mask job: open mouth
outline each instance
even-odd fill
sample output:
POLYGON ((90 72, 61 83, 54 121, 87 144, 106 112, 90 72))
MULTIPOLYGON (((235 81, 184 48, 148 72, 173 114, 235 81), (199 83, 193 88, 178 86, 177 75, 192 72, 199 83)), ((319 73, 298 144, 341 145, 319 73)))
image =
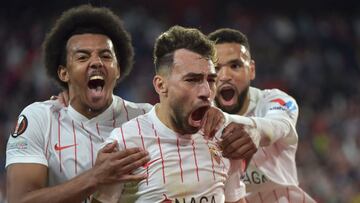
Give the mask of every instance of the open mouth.
POLYGON ((220 94, 222 98, 226 101, 230 101, 234 96, 235 95, 235 91, 234 89, 229 87, 230 88, 225 88, 220 91, 220 94))
POLYGON ((89 78, 88 85, 89 89, 90 89, 97 91, 102 91, 103 88, 105 84, 105 81, 103 76, 95 75, 96 76, 92 76, 89 78))
POLYGON ((188 121, 190 126, 192 126, 196 128, 200 128, 202 124, 202 122, 207 111, 210 107, 211 106, 203 106, 201 107, 200 107, 195 110, 190 114, 189 119, 188 121))

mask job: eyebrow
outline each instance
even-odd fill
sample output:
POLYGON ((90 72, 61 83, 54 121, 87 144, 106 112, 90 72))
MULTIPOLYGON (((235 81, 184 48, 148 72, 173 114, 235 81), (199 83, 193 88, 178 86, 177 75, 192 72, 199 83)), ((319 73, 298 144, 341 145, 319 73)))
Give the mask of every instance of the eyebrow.
MULTIPOLYGON (((183 78, 188 77, 202 77, 205 75, 202 73, 189 73, 183 76, 185 77, 183 78)), ((208 76, 208 77, 215 78, 217 77, 217 74, 215 73, 210 73, 208 76)))
MULTIPOLYGON (((91 50, 87 49, 78 49, 73 51, 74 54, 81 53, 90 54, 91 52, 91 50)), ((106 49, 103 49, 99 50, 99 53, 103 53, 107 52, 112 53, 110 49, 104 48, 106 49)))
POLYGON ((238 64, 244 64, 244 62, 239 59, 233 59, 229 61, 228 61, 225 63, 218 63, 215 65, 219 67, 231 64, 235 64, 233 63, 238 64))

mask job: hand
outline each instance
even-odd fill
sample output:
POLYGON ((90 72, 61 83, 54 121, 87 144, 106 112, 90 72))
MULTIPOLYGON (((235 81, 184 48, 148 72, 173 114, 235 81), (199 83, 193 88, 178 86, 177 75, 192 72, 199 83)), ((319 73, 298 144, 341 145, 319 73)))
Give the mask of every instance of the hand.
POLYGON ((220 142, 220 146, 222 146, 223 152, 223 156, 228 158, 235 159, 245 159, 247 164, 253 155, 257 150, 257 148, 250 136, 249 133, 253 132, 255 131, 249 131, 245 129, 249 126, 246 126, 242 124, 234 123, 233 122, 224 128, 224 129, 222 133, 222 139, 220 142))
POLYGON ((210 108, 206 113, 203 120, 202 127, 204 134, 205 139, 212 139, 216 133, 224 123, 225 119, 224 115, 222 112, 222 111, 215 107, 210 107, 210 108))
POLYGON ((52 96, 51 95, 50 100, 57 100, 62 104, 65 106, 68 106, 69 104, 69 95, 67 90, 63 90, 65 91, 61 92, 56 96, 52 96))
POLYGON ((93 176, 97 179, 98 184, 107 184, 119 182, 139 181, 146 178, 146 174, 141 174, 135 175, 131 174, 132 171, 145 164, 150 160, 148 152, 138 148, 130 148, 125 150, 119 151, 117 149, 117 142, 115 141, 107 145, 102 149, 98 153, 95 165, 93 169, 94 172, 93 176))

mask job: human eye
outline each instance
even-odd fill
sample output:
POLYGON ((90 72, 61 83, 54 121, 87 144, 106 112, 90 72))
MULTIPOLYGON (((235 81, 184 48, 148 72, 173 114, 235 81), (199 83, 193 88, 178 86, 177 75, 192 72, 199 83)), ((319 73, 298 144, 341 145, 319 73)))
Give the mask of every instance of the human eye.
POLYGON ((111 53, 105 52, 100 56, 104 59, 112 59, 113 57, 113 55, 111 53))
POLYGON ((200 80, 197 78, 188 78, 186 79, 185 80, 185 81, 193 83, 197 82, 200 80))
POLYGON ((216 82, 216 78, 212 78, 214 77, 208 79, 208 83, 215 83, 216 82))
POLYGON ((218 72, 220 71, 221 67, 220 65, 216 65, 215 67, 215 71, 218 72))
POLYGON ((231 63, 230 66, 232 69, 239 69, 243 67, 243 64, 238 62, 234 62, 236 63, 231 63))
POLYGON ((79 53, 78 55, 77 53, 75 57, 77 61, 81 61, 82 62, 87 60, 88 59, 88 55, 87 55, 83 53, 79 53))

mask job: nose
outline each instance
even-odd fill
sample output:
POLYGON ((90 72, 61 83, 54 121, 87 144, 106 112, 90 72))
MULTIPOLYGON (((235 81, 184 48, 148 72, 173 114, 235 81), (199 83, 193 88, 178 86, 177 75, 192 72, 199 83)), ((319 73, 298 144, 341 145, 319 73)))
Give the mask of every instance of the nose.
POLYGON ((218 80, 222 82, 230 81, 232 77, 231 76, 231 71, 230 67, 226 66, 224 66, 218 71, 217 76, 218 74, 218 80))
POLYGON ((92 58, 90 62, 90 67, 95 69, 99 68, 103 66, 103 63, 100 57, 99 56, 96 56, 92 57, 92 58))
POLYGON ((198 93, 200 99, 204 101, 210 101, 210 99, 212 95, 214 92, 213 88, 210 85, 208 81, 204 81, 200 86, 198 93))

